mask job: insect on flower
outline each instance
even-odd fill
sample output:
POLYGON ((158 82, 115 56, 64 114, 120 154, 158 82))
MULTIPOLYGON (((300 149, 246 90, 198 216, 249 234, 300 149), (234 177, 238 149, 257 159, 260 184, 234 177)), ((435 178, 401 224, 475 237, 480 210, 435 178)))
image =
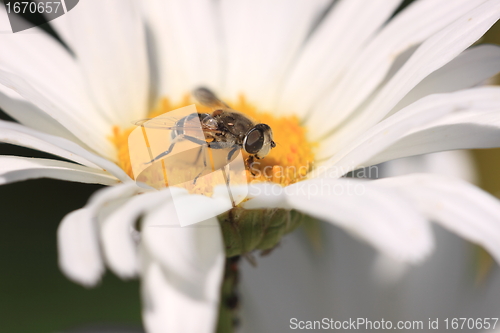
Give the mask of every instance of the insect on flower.
MULTIPOLYGON (((206 147, 213 149, 227 149, 228 153, 224 164, 229 163, 236 152, 243 148, 249 155, 245 162, 250 167, 255 158, 261 159, 268 155, 271 149, 277 146, 273 140, 272 130, 267 124, 257 123, 238 111, 231 109, 227 104, 223 102, 210 90, 202 87, 195 90, 192 94, 200 104, 213 109, 213 113, 193 113, 177 120, 170 127, 168 118, 161 117, 144 119, 134 122, 134 125, 171 130, 171 143, 168 149, 154 157, 148 164, 157 161, 170 154, 179 142, 187 140, 201 145, 197 160, 206 147), (200 126, 204 136, 204 140, 193 134, 200 126)), ((207 166, 206 152, 203 152, 203 165, 207 166)))

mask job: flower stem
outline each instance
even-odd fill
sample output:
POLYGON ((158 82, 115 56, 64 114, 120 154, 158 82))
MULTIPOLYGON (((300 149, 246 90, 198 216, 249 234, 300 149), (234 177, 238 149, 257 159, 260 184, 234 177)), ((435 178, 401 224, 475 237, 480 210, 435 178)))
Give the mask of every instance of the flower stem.
POLYGON ((303 224, 313 221, 314 219, 297 211, 277 208, 248 210, 240 207, 236 207, 218 216, 224 240, 226 258, 224 277, 222 282, 217 333, 234 333, 239 323, 238 313, 239 307, 239 297, 237 289, 239 278, 239 266, 240 258, 244 257, 255 265, 255 260, 252 254, 259 250, 261 256, 269 254, 280 242, 283 236, 291 232, 303 224))
POLYGON ((222 284, 218 323, 216 333, 230 333, 234 332, 238 325, 239 321, 237 314, 239 307, 239 298, 237 289, 239 278, 239 266, 240 256, 231 257, 226 259, 224 276, 222 284))

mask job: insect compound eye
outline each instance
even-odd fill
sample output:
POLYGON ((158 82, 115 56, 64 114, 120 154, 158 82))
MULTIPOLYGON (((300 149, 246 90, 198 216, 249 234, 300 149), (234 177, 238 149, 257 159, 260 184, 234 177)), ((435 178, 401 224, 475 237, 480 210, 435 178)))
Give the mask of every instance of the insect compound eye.
POLYGON ((257 154, 262 148, 264 144, 264 137, 263 133, 260 129, 256 128, 252 128, 247 134, 245 137, 244 142, 244 148, 247 153, 252 154, 257 154))

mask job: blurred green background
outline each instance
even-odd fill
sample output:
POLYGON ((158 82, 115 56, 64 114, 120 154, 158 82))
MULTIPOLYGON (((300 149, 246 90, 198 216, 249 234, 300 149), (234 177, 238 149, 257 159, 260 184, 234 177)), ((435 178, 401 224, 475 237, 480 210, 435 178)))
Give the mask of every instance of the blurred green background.
MULTIPOLYGON (((56 233, 59 222, 69 212, 85 205, 90 195, 101 186, 66 182, 56 180, 40 179, 0 186, 0 202, 2 202, 2 226, 0 236, 0 332, 18 333, 49 332, 56 332, 91 323, 128 323, 134 326, 140 326, 140 308, 139 285, 137 280, 124 282, 108 272, 100 285, 92 289, 88 289, 70 281, 61 274, 57 262, 57 246, 56 233)), ((27 152, 19 148, 0 144, 0 154, 11 154, 22 155, 27 152)))
MULTIPOLYGON (((137 281, 123 281, 108 272, 100 285, 92 289, 87 289, 66 279, 58 269, 56 232, 59 222, 68 212, 82 207, 93 192, 101 186, 42 179, 0 186, 0 199, 2 210, 2 225, 0 236, 0 332, 19 333, 46 332, 58 332, 91 323, 116 323, 129 324, 134 327, 140 327, 140 308, 139 285, 137 281)), ((474 150, 474 155, 480 172, 481 186, 492 194, 500 195, 500 149, 474 150)), ((9 145, 0 144, 0 155, 12 155, 46 157, 44 154, 9 145)), ((482 42, 500 44, 500 24, 497 23, 483 39, 482 42)))

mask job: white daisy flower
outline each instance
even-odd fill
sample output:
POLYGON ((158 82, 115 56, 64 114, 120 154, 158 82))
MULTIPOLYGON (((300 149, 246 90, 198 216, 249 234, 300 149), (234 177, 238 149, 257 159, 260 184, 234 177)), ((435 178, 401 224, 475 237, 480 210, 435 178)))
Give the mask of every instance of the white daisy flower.
MULTIPOLYGON (((225 256, 268 247, 271 227, 265 230, 265 238, 254 237, 228 244, 244 234, 249 221, 283 223, 278 236, 293 229, 287 222, 290 215, 294 223, 308 215, 341 227, 393 259, 414 263, 423 260, 434 248, 430 220, 485 248, 500 261, 500 202, 474 186, 457 179, 437 175, 419 174, 363 182, 341 178, 346 172, 397 158, 445 150, 500 147, 500 87, 476 87, 500 70, 500 48, 488 44, 471 47, 500 17, 500 0, 419 0, 392 17, 402 1, 326 0, 264 0, 260 1, 161 0, 86 0, 52 24, 72 52, 43 32, 0 35, 0 107, 21 124, 1 121, 1 141, 43 151, 70 161, 0 156, 0 183, 45 177, 112 186, 96 193, 85 207, 65 216, 58 231, 61 268, 68 277, 88 286, 97 284, 106 267, 124 279, 139 276, 142 282, 144 324, 148 332, 213 332, 216 326, 225 256), (253 196, 227 217, 211 218, 191 228, 179 228, 168 191, 149 191, 136 185, 131 176, 127 139, 133 121, 190 104, 189 93, 199 86, 207 86, 235 109, 271 126, 278 146, 259 165, 272 167, 272 175, 253 178, 253 196), (280 174, 279 170, 315 165, 312 175, 280 174), (351 195, 349 188, 360 185, 362 195, 351 195), (340 192, 311 191, 327 186, 340 192), (273 212, 278 212, 271 220, 259 221, 273 212), (236 222, 236 234, 227 230, 236 222)), ((209 212, 218 201, 214 198, 186 194, 175 204, 209 212)))

